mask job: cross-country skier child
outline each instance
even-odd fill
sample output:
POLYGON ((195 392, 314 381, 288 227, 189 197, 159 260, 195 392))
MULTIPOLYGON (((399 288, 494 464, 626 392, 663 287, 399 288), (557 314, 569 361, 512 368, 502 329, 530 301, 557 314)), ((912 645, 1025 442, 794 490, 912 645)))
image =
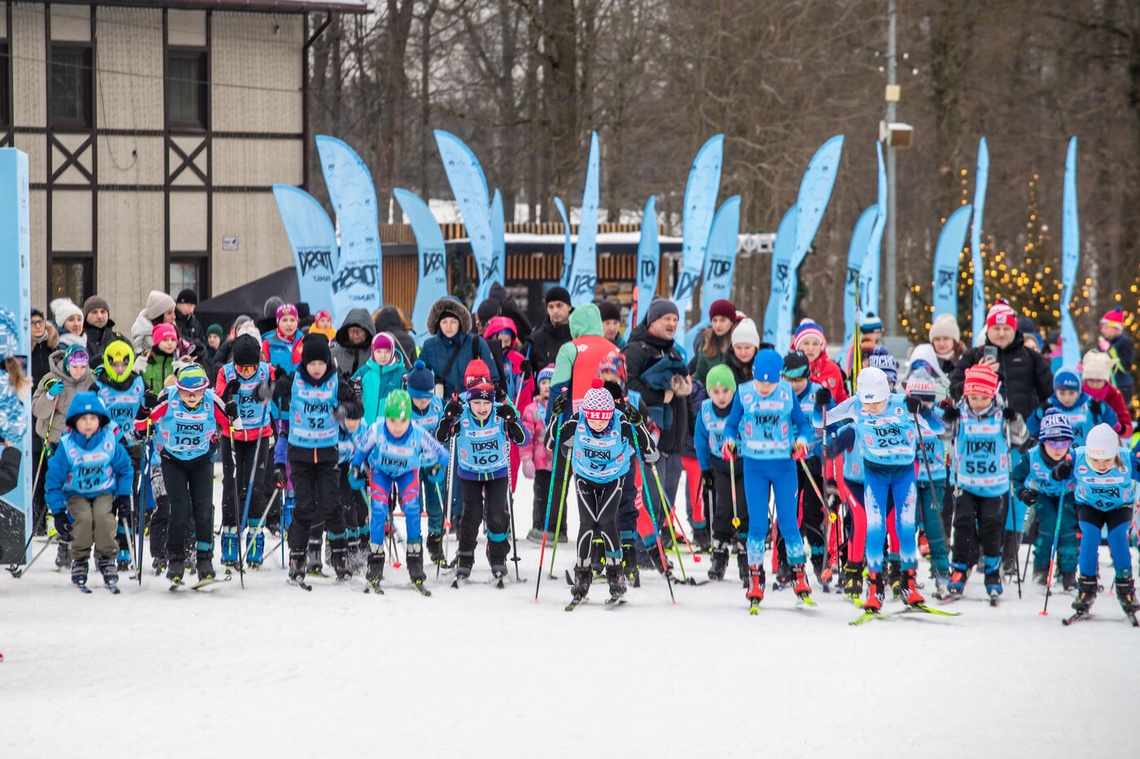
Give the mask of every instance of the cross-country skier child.
POLYGON ((273 411, 270 407, 275 369, 262 359, 257 339, 243 333, 234 339, 232 361, 219 368, 215 389, 226 405, 227 416, 235 420, 232 430, 222 439, 223 481, 221 544, 222 563, 228 573, 239 561, 241 521, 247 496, 250 501, 246 525, 246 560, 251 568, 260 568, 264 557, 264 537, 261 530, 253 526, 261 524, 266 500, 264 490, 265 470, 273 445, 273 411), (247 495, 252 474, 253 488, 247 495))
POLYGON ((718 507, 712 515, 712 546, 711 565, 708 574, 710 580, 723 581, 731 552, 736 554, 741 581, 748 578, 748 560, 745 542, 748 531, 748 511, 744 502, 744 475, 742 466, 731 467, 723 455, 723 440, 725 427, 733 406, 737 384, 731 368, 724 363, 709 369, 705 379, 708 398, 703 401, 695 420, 694 439, 696 454, 705 486, 714 490, 718 507), (735 484, 729 477, 735 475, 735 484))
MULTIPOLYGON (((125 448, 131 460, 136 475, 141 472, 145 447, 134 434, 134 420, 145 407, 146 388, 141 376, 133 371, 135 356, 132 346, 125 341, 116 339, 109 343, 103 351, 102 364, 93 371, 94 388, 117 431, 119 443, 125 448)), ((135 506, 120 516, 116 534, 118 546, 117 569, 125 572, 130 566, 130 537, 129 530, 137 520, 135 506)))
POLYGON ((893 498, 901 574, 899 593, 905 604, 913 606, 922 604, 924 600, 917 588, 916 571, 918 557, 916 539, 916 485, 915 466, 919 436, 929 430, 936 433, 943 431, 943 423, 917 399, 891 393, 887 375, 878 367, 866 367, 857 375, 857 395, 828 412, 826 419, 829 424, 847 419, 852 421, 829 442, 829 456, 857 447, 862 462, 864 478, 864 508, 866 512, 866 555, 868 591, 863 607, 867 613, 881 610, 886 585, 882 572, 885 525, 889 501, 893 498))
MULTIPOLYGON (((947 597, 950 574, 948 551, 940 517, 947 479, 945 442, 940 435, 931 430, 923 429, 922 434, 922 449, 916 459, 919 513, 929 549, 931 572, 935 585, 935 596, 940 599, 947 597)), ((937 386, 932 376, 924 370, 911 373, 906 384, 906 395, 922 403, 923 410, 937 415, 939 411, 934 404, 937 397, 937 386)))
POLYGON ((175 373, 175 362, 178 355, 179 341, 177 331, 173 324, 159 323, 152 329, 153 345, 143 355, 136 358, 135 370, 141 373, 146 389, 155 396, 159 396, 171 382, 167 380, 175 373))
POLYGON ((1078 555, 1076 511, 1072 499, 1065 496, 1073 490, 1069 478, 1072 468, 1070 452, 1073 444, 1074 433, 1067 415, 1055 408, 1049 408, 1040 420, 1037 434, 1038 444, 1028 451, 1015 467, 1012 475, 1014 489, 1021 501, 1036 510, 1038 530, 1034 550, 1032 581, 1039 585, 1046 585, 1057 520, 1061 519, 1057 542, 1056 562, 1064 590, 1075 590, 1077 586, 1077 567, 1078 555))
POLYGON ((550 364, 538 372, 537 378, 538 394, 524 409, 522 415, 522 424, 527 433, 527 440, 520 448, 521 470, 524 477, 533 480, 532 527, 527 536, 531 542, 541 543, 546 522, 546 509, 552 474, 553 459, 551 453, 544 444, 543 433, 549 420, 550 383, 554 373, 554 365, 550 364))
POLYGON ((758 352, 753 363, 753 384, 739 386, 725 429, 721 456, 727 460, 738 455, 743 459, 744 482, 749 511, 749 528, 747 546, 750 581, 746 596, 755 610, 763 598, 765 578, 763 564, 766 537, 769 525, 768 506, 770 492, 774 495, 779 529, 786 539, 796 595, 805 600, 810 598, 811 589, 804 571, 803 548, 797 525, 796 465, 807 457, 807 443, 813 432, 789 384, 780 379, 784 361, 775 350, 767 348, 758 352))
POLYGON ((117 443, 117 430, 96 393, 88 391, 76 394, 71 400, 66 419, 68 430, 60 439, 56 452, 49 460, 46 478, 46 498, 60 535, 70 534, 71 576, 74 585, 86 587, 89 557, 93 544, 97 555, 96 564, 108 588, 115 586, 118 580, 116 531, 117 527, 116 512, 124 513, 130 510, 134 471, 127 450, 117 443))
MULTIPOLYGON (((420 489, 423 497, 424 507, 428 517, 428 533, 425 541, 429 560, 433 565, 445 562, 443 550, 443 490, 446 485, 447 467, 438 462, 420 470, 420 489)), ((412 419, 415 424, 433 437, 443 413, 443 402, 434 392, 435 381, 433 373, 418 359, 406 378, 407 390, 412 402, 412 419)))
POLYGON ((187 523, 192 516, 196 538, 196 571, 200 581, 213 579, 215 575, 212 563, 214 518, 213 501, 213 460, 219 434, 230 429, 230 421, 226 416, 222 399, 211 389, 205 371, 195 363, 179 369, 175 379, 175 386, 150 414, 149 421, 155 425, 164 483, 170 503, 170 520, 166 544, 169 561, 166 577, 176 586, 182 583, 186 559, 184 542, 187 523))
POLYGON ((962 596, 971 568, 978 562, 979 546, 984 564, 986 591, 994 605, 1002 592, 1002 549, 1006 502, 1010 485, 1010 446, 1020 446, 1028 439, 1025 425, 1019 414, 1006 406, 997 393, 999 382, 997 374, 987 365, 978 364, 966 370, 962 401, 955 405, 946 404, 942 416, 948 426, 944 437, 954 442, 955 511, 953 527, 952 572, 948 590, 951 596, 962 596))
POLYGON ((386 331, 374 335, 371 344, 371 357, 353 376, 353 380, 359 380, 361 388, 361 402, 363 406, 365 425, 370 426, 382 418, 388 393, 401 388, 405 369, 404 362, 396 355, 396 339, 386 331))
POLYGON ((592 578, 591 556, 593 543, 600 535, 604 546, 606 576, 611 598, 606 603, 616 603, 625 594, 626 586, 622 570, 622 553, 618 527, 618 511, 621 500, 623 479, 629 471, 637 447, 642 451, 652 450, 652 441, 643 432, 640 440, 634 437, 638 432, 615 406, 614 398, 601 379, 595 379, 586 393, 576 416, 563 423, 559 435, 564 456, 568 456, 574 475, 580 522, 571 608, 581 602, 588 594, 592 578))
POLYGON ((363 409, 358 406, 345 408, 345 417, 339 420, 338 440, 339 494, 346 525, 346 545, 349 570, 353 574, 366 568, 369 554, 369 529, 368 525, 369 507, 362 493, 367 483, 362 479, 354 476, 351 459, 358 447, 363 441, 368 428, 363 422, 363 409))
POLYGON ((300 362, 295 372, 279 378, 274 385, 276 403, 282 414, 280 434, 275 451, 275 479, 283 486, 287 478, 291 480, 296 496, 296 504, 288 534, 289 556, 289 580, 301 587, 308 587, 303 581, 307 568, 307 551, 314 526, 323 523, 328 532, 332 565, 338 579, 349 577, 344 511, 339 496, 338 419, 346 416, 349 408, 360 405, 350 386, 342 382, 333 364, 328 339, 323 335, 315 333, 303 338, 300 362))
POLYGON ((398 389, 387 395, 382 419, 370 426, 352 458, 353 476, 363 480, 360 469, 365 462, 369 464, 371 492, 370 541, 367 578, 374 591, 379 593, 386 559, 384 546, 390 508, 389 504, 393 487, 406 518, 407 536, 407 568, 412 583, 422 590, 426 575, 423 569, 419 470, 447 457, 447 452, 420 426, 412 423, 412 401, 406 391, 398 389))
POLYGON ((445 443, 456 436, 456 472, 463 503, 456 570, 457 580, 469 578, 472 569, 479 528, 485 517, 487 525, 487 554, 493 575, 500 582, 507 572, 505 561, 508 551, 508 446, 525 443, 525 433, 511 404, 495 402, 496 390, 489 382, 480 381, 466 389, 466 405, 454 399, 448 402, 435 434, 438 442, 445 443))
POLYGON ((1116 413, 1117 421, 1113 428, 1124 441, 1130 439, 1134 431, 1130 413, 1120 389, 1113 386, 1111 381, 1114 363, 1112 358, 1106 353, 1090 349, 1082 358, 1083 380, 1082 391, 1092 398, 1101 402, 1116 413))
POLYGON ((1072 446, 1077 447, 1083 446, 1089 431, 1098 424, 1103 423, 1115 428, 1117 421, 1116 413, 1100 400, 1094 399, 1082 390, 1082 378, 1080 373, 1072 368, 1064 367, 1054 375, 1054 394, 1025 421, 1030 437, 1037 437, 1043 417, 1048 410, 1054 409, 1067 416, 1073 435, 1072 446))
POLYGON ((290 374, 294 372, 301 358, 303 336, 299 331, 299 313, 297 307, 290 303, 282 303, 276 310, 276 328, 262 335, 261 347, 263 360, 270 364, 282 374, 290 374))
POLYGON ((1109 546, 1115 573, 1115 591, 1122 610, 1136 622, 1136 614, 1140 609, 1135 590, 1128 540, 1128 533, 1138 495, 1138 487, 1129 464, 1130 450, 1121 447, 1115 431, 1105 423, 1091 429, 1084 447, 1075 449, 1072 476, 1075 482, 1075 500, 1081 535, 1078 561, 1080 574, 1078 594, 1072 605, 1079 614, 1088 614, 1098 592, 1098 558, 1102 529, 1107 529, 1109 546))

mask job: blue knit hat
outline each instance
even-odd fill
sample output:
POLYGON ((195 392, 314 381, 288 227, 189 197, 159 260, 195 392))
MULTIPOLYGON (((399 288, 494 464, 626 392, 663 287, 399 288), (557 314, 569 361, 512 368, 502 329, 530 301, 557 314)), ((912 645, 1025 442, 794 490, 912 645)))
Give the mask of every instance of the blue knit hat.
POLYGON ((881 369, 887 377, 888 381, 893 384, 897 382, 898 374, 898 366, 894 357, 890 354, 889 350, 882 346, 877 346, 872 352, 867 360, 866 365, 875 367, 881 369))
POLYGON ((753 364, 753 376, 755 380, 772 383, 779 382, 783 367, 783 359, 774 349, 766 348, 756 354, 753 364))
POLYGON ((881 320, 872 313, 867 313, 862 319, 860 323, 860 329, 863 333, 874 332, 883 330, 883 324, 881 320))
POLYGON ((1054 375, 1054 390, 1069 390, 1080 391, 1082 386, 1082 380, 1080 375, 1076 370, 1069 368, 1062 368, 1054 375))
POLYGON ((1038 439, 1044 441, 1048 440, 1067 441, 1072 441, 1074 437, 1071 425, 1067 416, 1056 408, 1051 408, 1046 411, 1041 421, 1038 439))
POLYGON ((407 390, 412 399, 430 398, 434 393, 435 379, 433 373, 422 360, 417 360, 414 364, 412 369, 407 376, 407 390))
POLYGON ((94 414, 100 419, 100 426, 105 426, 111 422, 103 403, 95 391, 85 391, 74 394, 69 406, 66 421, 67 425, 73 427, 76 419, 83 414, 94 414))
POLYGON ((537 378, 538 384, 545 380, 552 381, 554 374, 554 364, 549 364, 539 371, 537 378))

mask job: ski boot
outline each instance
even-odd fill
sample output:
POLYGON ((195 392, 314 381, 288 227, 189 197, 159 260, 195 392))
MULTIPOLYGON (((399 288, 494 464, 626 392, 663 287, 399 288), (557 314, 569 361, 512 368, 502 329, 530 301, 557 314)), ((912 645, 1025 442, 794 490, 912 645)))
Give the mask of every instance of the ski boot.
POLYGON ((900 582, 900 595, 901 599, 906 605, 911 606, 921 605, 925 603, 925 599, 920 593, 917 586, 915 569, 902 570, 900 582))
POLYGON ((851 600, 856 600, 861 598, 863 590, 863 574, 864 566, 863 562, 848 562, 844 565, 843 588, 843 593, 845 597, 851 600))
POLYGON ((70 557, 70 539, 64 539, 61 534, 57 548, 57 552, 55 560, 56 567, 61 569, 72 565, 72 561, 70 557))
POLYGON ((1001 575, 1008 581, 1017 576, 1018 551, 1019 547, 1018 540, 1019 534, 1007 531, 1004 536, 1001 569, 1001 575))
POLYGON ((621 566, 620 559, 614 558, 608 558, 606 566, 606 578, 608 585, 610 594, 610 598, 606 603, 614 603, 619 601, 624 595, 627 589, 621 566))
POLYGON ((1072 608, 1079 613, 1088 613, 1090 610, 1096 598, 1098 591, 1098 581, 1096 576, 1089 576, 1081 575, 1079 578, 1079 583, 1077 595, 1072 604, 1072 608))
POLYGON ((655 543, 646 547, 647 552, 653 568, 661 574, 671 578, 673 566, 672 562, 666 558, 663 564, 662 551, 658 550, 658 546, 655 543))
POLYGON ((507 573, 506 561, 509 547, 505 537, 501 541, 497 540, 488 540, 486 548, 486 556, 492 572, 493 576, 500 586, 507 573))
POLYGON ((924 532, 920 532, 918 538, 918 549, 921 556, 925 557, 929 557, 930 553, 930 549, 928 540, 924 532))
POLYGON ((239 556, 239 536, 237 527, 223 527, 221 531, 221 563, 227 574, 236 567, 239 556))
POLYGON ((96 565, 103 578, 105 586, 113 587, 117 584, 119 577, 116 559, 110 558, 98 557, 96 561, 96 565))
POLYGON ((1077 575, 1076 572, 1062 572, 1061 579, 1062 586, 1065 591, 1073 591, 1077 589, 1078 585, 1077 575))
POLYGON ((78 586, 85 587, 87 582, 88 572, 88 559, 72 561, 70 567, 72 583, 78 586))
POLYGON ((622 561, 627 584, 635 588, 640 588, 640 572, 636 558, 636 545, 632 542, 622 542, 622 561))
POLYGON ((200 551, 196 555, 196 566, 195 566, 199 581, 203 581, 215 579, 216 575, 212 562, 212 552, 200 551))
POLYGON ((408 572, 410 580, 415 584, 424 582, 427 578, 423 568, 423 548, 422 544, 416 543, 409 543, 407 547, 406 562, 408 572))
POLYGON ((996 605, 997 599, 1003 592, 1003 586, 1002 579, 1003 569, 1002 558, 994 556, 984 557, 985 569, 985 590, 990 599, 992 605, 996 605))
POLYGON ((575 582, 571 590, 573 598, 579 602, 587 596, 592 582, 593 574, 592 569, 588 566, 584 567, 580 566, 575 566, 574 578, 575 582))
POLYGON ((719 540, 714 540, 712 545, 711 560, 711 566, 708 572, 709 581, 723 581, 729 558, 729 550, 726 544, 719 540))
POLYGON ((812 567, 818 583, 823 592, 829 593, 832 576, 831 568, 825 564, 825 555, 822 553, 817 553, 813 552, 811 556, 812 567))
POLYGON ((383 545, 371 544, 371 550, 368 561, 368 566, 366 576, 368 582, 374 589, 378 589, 383 578, 386 556, 383 545))
POLYGON ((765 573, 762 565, 749 565, 749 583, 746 596, 750 603, 750 613, 754 614, 758 613, 760 602, 764 599, 765 577, 765 573))
POLYGON ((774 581, 773 590, 781 590, 787 587, 793 580, 791 568, 785 561, 779 561, 777 565, 776 574, 774 581))
POLYGON ((811 598, 811 588, 802 564, 791 566, 790 570, 793 583, 793 589, 798 598, 805 603, 810 605, 814 603, 811 598))
POLYGON ((1035 568, 1033 569, 1031 583, 1043 587, 1048 583, 1048 568, 1035 568))
POLYGON ((867 596, 861 605, 865 613, 872 613, 881 612, 882 607, 885 596, 885 585, 884 578, 881 572, 869 572, 867 576, 867 596))
POLYGON ((711 538, 709 526, 705 524, 693 527, 693 531, 692 544, 698 553, 709 553, 713 546, 713 542, 711 538))
POLYGON ((322 541, 319 536, 318 538, 309 540, 307 548, 307 552, 306 575, 319 577, 324 576, 321 552, 322 546, 322 541))
POLYGON ((168 564, 167 558, 162 557, 154 557, 152 560, 152 569, 155 576, 160 576, 166 571, 168 564))
POLYGON ((338 581, 343 581, 352 577, 352 572, 350 569, 347 549, 341 545, 341 547, 333 548, 330 557, 330 564, 338 581))
POLYGON ((456 581, 461 580, 466 580, 470 575, 472 571, 474 559, 473 552, 458 552, 455 559, 456 581))
POLYGON ((1126 572, 1123 577, 1117 577, 1115 581, 1115 586, 1117 598, 1125 614, 1130 616, 1140 612, 1140 603, 1138 603, 1134 585, 1134 581, 1131 572, 1126 572))
POLYGON ((288 579, 294 583, 303 582, 306 574, 307 563, 305 550, 290 549, 289 554, 288 579))
POLYGON ((750 570, 747 559, 747 552, 745 547, 741 543, 737 543, 736 548, 736 554, 738 571, 738 575, 743 588, 748 589, 750 581, 750 570))
POLYGON ((898 562, 894 560, 889 560, 884 563, 883 572, 885 576, 885 585, 891 589, 893 599, 899 599, 902 597, 901 578, 900 568, 898 562))
POLYGON ((951 565, 951 574, 950 581, 948 585, 948 591, 951 597, 961 597, 964 592, 964 588, 969 576, 969 567, 965 564, 956 563, 951 565))
POLYGON ((428 551, 430 562, 434 565, 439 565, 446 562, 442 549, 442 535, 438 533, 435 534, 428 534, 426 540, 426 546, 428 551))
POLYGON ((172 582, 172 584, 181 584, 185 573, 185 563, 183 557, 179 556, 170 559, 166 573, 166 579, 172 582))
POLYGON ((131 567, 130 556, 130 549, 122 548, 117 552, 116 568, 118 572, 129 571, 131 567))
POLYGON ((260 569, 264 560, 264 534, 261 530, 255 534, 251 531, 247 531, 246 536, 246 563, 250 569, 260 569))

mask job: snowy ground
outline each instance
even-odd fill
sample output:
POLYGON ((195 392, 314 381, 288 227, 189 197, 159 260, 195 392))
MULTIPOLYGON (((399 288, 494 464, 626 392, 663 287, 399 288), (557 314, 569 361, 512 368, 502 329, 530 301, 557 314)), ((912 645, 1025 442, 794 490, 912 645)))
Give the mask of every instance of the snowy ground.
MULTIPOLYGON (((240 587, 236 579, 207 593, 168 592, 165 580, 148 576, 116 597, 100 589, 84 597, 51 567, 50 552, 21 580, 0 574, 0 757, 50 757, 81 747, 97 756, 231 757, 312 755, 535 756, 817 756, 826 749, 848 757, 941 756, 1136 757, 1136 698, 1140 691, 1140 631, 1127 626, 1113 596, 1102 595, 1094 609, 1099 618, 1065 629, 1059 622, 1072 596, 1055 596, 1049 617, 1040 617, 1042 593, 1027 588, 1022 601, 1010 587, 1001 608, 989 608, 975 582, 954 620, 912 615, 851 628, 847 624, 859 611, 836 596, 817 593, 818 609, 797 609, 791 592, 769 593, 759 616, 751 617, 738 583, 676 588, 675 607, 661 578, 647 578, 620 609, 603 606, 604 588, 572 615, 562 610, 570 595, 564 579, 543 578, 539 604, 534 603, 539 547, 520 541, 524 583, 498 590, 478 583, 455 591, 429 570, 430 599, 404 587, 406 570, 387 569, 387 595, 372 597, 321 579, 311 594, 288 586, 275 558, 240 587)), ((529 528, 530 485, 523 481, 517 494, 520 533, 529 528)), ((572 566, 572 546, 561 545, 556 560, 557 573, 572 566)), ((473 581, 490 580, 480 550, 473 581)), ((686 561, 688 574, 703 577, 708 564, 686 561)))

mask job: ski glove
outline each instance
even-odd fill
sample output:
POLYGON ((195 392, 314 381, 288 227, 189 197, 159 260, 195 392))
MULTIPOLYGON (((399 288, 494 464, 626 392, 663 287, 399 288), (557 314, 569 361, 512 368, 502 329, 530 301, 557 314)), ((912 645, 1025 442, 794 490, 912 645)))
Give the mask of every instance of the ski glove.
POLYGON ((452 419, 457 418, 462 414, 463 406, 457 400, 453 399, 446 404, 444 411, 444 415, 452 419))
POLYGON ((552 407, 552 412, 554 416, 561 417, 569 404, 569 397, 565 394, 560 394, 555 400, 552 407))
POLYGON ((1035 490, 1025 487, 1019 491, 1017 495, 1020 500, 1028 506, 1034 506, 1037 500, 1037 494, 1035 490))
POLYGON ((516 420, 517 416, 513 407, 509 404, 502 404, 497 408, 495 412, 498 417, 508 424, 516 420))
POLYGON ((641 414, 624 398, 616 404, 618 409, 629 423, 635 427, 640 425, 643 421, 641 414))
POLYGON ((736 451, 736 441, 729 439, 725 439, 722 446, 721 455, 722 459, 729 461, 733 460, 737 458, 736 451))
POLYGON ((287 479, 287 472, 285 464, 276 464, 274 467, 274 477, 275 487, 282 490, 286 487, 287 479))
POLYGON ((856 434, 853 426, 847 426, 829 441, 827 447, 827 455, 829 458, 837 456, 853 448, 856 438, 856 434))
POLYGON ((815 402, 817 406, 824 407, 826 408, 832 401, 832 394, 828 388, 820 388, 815 395, 815 402))
POLYGON ((64 387, 63 383, 59 381, 56 381, 47 386, 47 393, 49 397, 58 397, 63 391, 64 387))
POLYGON ((1002 408, 1002 416, 1004 420, 1013 422, 1018 416, 1017 412, 1009 407, 1007 406, 1002 408))
POLYGON ((946 422, 952 422, 957 421, 960 417, 960 412, 956 405, 950 404, 942 405, 943 413, 943 420, 946 422))
POLYGON ((907 396, 905 402, 907 410, 912 414, 919 414, 922 410, 922 401, 918 398, 914 396, 907 396))
POLYGON ((132 504, 130 496, 124 495, 115 497, 112 504, 113 511, 119 519, 125 519, 129 518, 132 512, 132 504))
POLYGON ((806 460, 808 451, 807 447, 801 443, 797 443, 793 446, 792 453, 792 460, 798 462, 806 460))
POLYGON ((703 487, 710 490, 714 489, 715 485, 715 478, 714 473, 710 470, 705 470, 701 472, 701 482, 703 487))
POLYGON ((529 479, 535 479, 536 469, 533 459, 528 458, 521 461, 521 469, 524 476, 529 479))
POLYGON ((1051 475, 1052 479, 1059 481, 1067 480, 1072 475, 1073 466, 1070 460, 1067 457, 1066 459, 1053 468, 1051 475))
POLYGON ((70 531, 71 521, 67 511, 61 511, 53 514, 53 524, 55 529, 59 535, 61 541, 69 541, 71 537, 70 531))
POLYGON ((362 466, 351 466, 349 472, 350 478, 363 482, 368 479, 368 475, 362 466))
POLYGON ((1092 414, 1098 417, 1102 415, 1103 411, 1103 404, 1100 400, 1096 399, 1091 399, 1089 403, 1089 409, 1092 414))

